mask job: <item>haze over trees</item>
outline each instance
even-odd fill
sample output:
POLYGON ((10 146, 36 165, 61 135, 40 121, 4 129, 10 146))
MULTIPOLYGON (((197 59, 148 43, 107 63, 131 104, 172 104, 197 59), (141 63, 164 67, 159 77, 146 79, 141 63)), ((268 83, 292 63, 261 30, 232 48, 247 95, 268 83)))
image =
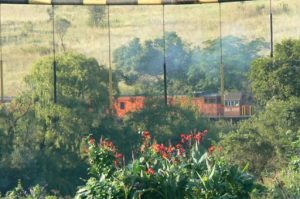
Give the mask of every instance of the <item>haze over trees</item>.
MULTIPOLYGON (((168 90, 170 94, 190 94, 194 91, 218 92, 220 88, 220 40, 217 39, 205 42, 203 48, 198 47, 194 48, 184 41, 174 32, 170 32, 166 34, 166 52, 165 50, 166 59, 168 86, 168 90)), ((138 37, 127 44, 117 49, 114 53, 113 59, 123 81, 128 85, 134 84, 140 94, 149 88, 151 92, 158 93, 162 93, 162 83, 164 52, 163 39, 159 38, 152 40, 148 40, 142 43, 138 37)), ((261 39, 257 39, 252 41, 248 41, 243 38, 229 36, 222 39, 223 47, 223 62, 225 66, 225 89, 229 91, 231 90, 244 91, 250 91, 248 76, 250 69, 251 62, 260 56, 262 52, 266 49, 267 43, 261 39)))

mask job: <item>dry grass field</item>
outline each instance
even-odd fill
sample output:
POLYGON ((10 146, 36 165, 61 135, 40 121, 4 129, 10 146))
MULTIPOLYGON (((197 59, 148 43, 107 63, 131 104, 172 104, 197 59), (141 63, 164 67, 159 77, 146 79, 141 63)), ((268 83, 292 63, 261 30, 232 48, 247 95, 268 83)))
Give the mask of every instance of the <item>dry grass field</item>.
MULTIPOLYGON (((51 9, 51 6, 21 5, 9 5, 1 4, 2 16, 2 31, 4 71, 4 93, 8 96, 14 96, 21 92, 24 88, 22 81, 25 75, 29 72, 33 62, 44 56, 49 56, 52 52, 52 24, 46 9, 51 9)), ((165 27, 166 31, 174 31, 187 42, 193 46, 202 46, 204 41, 219 37, 219 6, 216 4, 208 5, 191 5, 169 6, 165 6, 165 27)), ((161 37, 163 33, 162 14, 162 6, 112 6, 110 9, 112 51, 136 37, 145 40, 161 37)), ((67 32, 65 38, 65 42, 67 51, 73 51, 82 53, 95 58, 101 63, 108 64, 108 31, 107 27, 97 28, 87 26, 88 16, 88 9, 84 6, 61 6, 56 11, 55 19, 64 18, 71 22, 71 26, 67 32)), ((270 36, 269 19, 269 4, 267 0, 258 0, 258 1, 239 3, 228 3, 222 4, 222 22, 223 36, 229 35, 233 35, 249 39, 262 38, 269 40, 270 36)), ((275 42, 279 42, 285 38, 296 38, 300 39, 300 0, 274 0, 274 32, 275 42)), ((56 49, 58 53, 63 52, 56 33, 56 49)))

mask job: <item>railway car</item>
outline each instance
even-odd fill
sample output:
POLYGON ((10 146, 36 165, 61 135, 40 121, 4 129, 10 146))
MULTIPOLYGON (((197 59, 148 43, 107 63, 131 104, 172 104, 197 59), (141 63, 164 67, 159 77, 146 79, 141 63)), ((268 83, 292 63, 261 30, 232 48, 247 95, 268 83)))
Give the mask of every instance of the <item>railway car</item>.
MULTIPOLYGON (((185 105, 190 104, 196 106, 203 115, 210 118, 219 118, 223 117, 228 118, 237 118, 250 117, 253 113, 251 100, 240 92, 231 92, 224 95, 224 103, 222 103, 221 96, 220 94, 212 94, 194 93, 193 97, 183 96, 168 96, 168 100, 169 104, 173 104, 185 105)), ((144 96, 123 96, 116 99, 115 102, 114 107, 119 118, 124 118, 126 114, 131 112, 138 111, 143 109, 145 105, 145 101, 148 98, 144 96)))
POLYGON ((1 99, 0 100, 0 104, 10 103, 13 99, 13 97, 11 96, 6 96, 1 99))
POLYGON ((116 113, 119 118, 124 118, 124 117, 127 113, 141 110, 144 106, 146 97, 144 96, 121 96, 123 97, 119 97, 115 100, 114 107, 115 111, 116 109, 116 113))
POLYGON ((252 102, 252 98, 242 94, 243 93, 237 92, 233 92, 231 93, 225 94, 224 99, 224 117, 232 117, 230 118, 237 117, 244 117, 251 116, 253 111, 252 110, 252 105, 251 107, 252 102))

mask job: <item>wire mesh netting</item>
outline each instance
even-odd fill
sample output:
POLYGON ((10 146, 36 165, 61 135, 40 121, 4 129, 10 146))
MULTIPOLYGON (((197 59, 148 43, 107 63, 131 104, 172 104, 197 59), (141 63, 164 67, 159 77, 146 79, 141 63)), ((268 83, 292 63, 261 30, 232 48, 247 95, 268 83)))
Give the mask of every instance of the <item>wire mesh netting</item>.
MULTIPOLYGON (((21 193, 26 196, 33 191, 29 188, 39 183, 47 191, 57 196, 75 195, 79 185, 95 181, 82 181, 88 178, 87 167, 95 162, 86 160, 87 155, 99 140, 111 152, 109 160, 114 171, 123 172, 130 161, 138 160, 141 165, 137 170, 138 179, 154 179, 144 159, 135 158, 135 154, 143 154, 147 148, 160 159, 156 162, 169 161, 177 167, 185 154, 184 147, 190 151, 192 141, 198 145, 202 139, 199 149, 210 159, 216 143, 223 143, 229 148, 226 154, 232 163, 237 163, 247 168, 248 156, 253 166, 251 172, 260 175, 268 169, 277 175, 277 168, 287 168, 285 161, 294 153, 299 156, 298 150, 294 149, 294 132, 299 134, 298 116, 299 104, 299 50, 300 28, 300 0, 219 1, 211 0, 106 0, 0 0, 0 79, 0 195, 14 188, 20 178, 28 190, 21 193), (106 138, 113 140, 120 146, 116 148, 106 138), (178 155, 179 159, 167 157, 172 153, 178 155), (177 149, 170 144, 175 142, 179 144, 177 149), (124 156, 117 153, 117 149, 123 152, 124 156), (153 136, 153 148, 149 147, 153 136), (285 151, 289 152, 282 161, 285 151), (212 131, 207 135, 208 127, 212 131), (283 132, 284 136, 277 138, 283 132)), ((147 190, 138 183, 131 185, 138 190, 136 196, 147 190)), ((194 176, 189 183, 200 183, 198 176, 194 176)), ((204 188, 197 193, 211 193, 204 188)), ((158 188, 168 180, 161 179, 158 188)), ((112 186, 101 186, 97 191, 112 186)), ((119 177, 117 184, 124 179, 119 177)), ((189 184, 180 191, 188 189, 189 184)), ((93 172, 94 167, 88 171, 93 172)))
MULTIPOLYGON (((217 93, 221 91, 221 78, 220 63, 224 61, 225 72, 224 85, 224 90, 244 90, 249 83, 240 79, 246 79, 245 75, 232 74, 234 67, 241 68, 242 72, 246 72, 255 56, 248 54, 253 49, 244 49, 256 43, 257 56, 268 54, 270 42, 270 21, 269 17, 270 5, 268 1, 250 1, 224 4, 220 6, 216 4, 167 6, 140 6, 111 7, 110 15, 111 47, 109 53, 107 6, 55 6, 54 18, 55 26, 53 31, 52 23, 53 7, 45 5, 29 5, 25 6, 2 4, 1 31, 3 70, 3 90, 4 96, 15 96, 25 89, 23 78, 29 73, 31 67, 39 58, 53 55, 53 46, 57 54, 68 52, 83 54, 96 59, 99 63, 107 68, 111 64, 115 72, 115 76, 118 86, 114 94, 129 95, 164 95, 163 68, 165 55, 167 72, 167 86, 169 95, 190 95, 194 92, 213 92, 217 93), (55 45, 53 45, 53 32, 55 37, 55 45), (236 84, 237 80, 243 84, 236 84)), ((276 1, 272 6, 274 21, 274 36, 275 44, 286 38, 299 38, 298 14, 297 10, 299 6, 296 1, 276 1)))

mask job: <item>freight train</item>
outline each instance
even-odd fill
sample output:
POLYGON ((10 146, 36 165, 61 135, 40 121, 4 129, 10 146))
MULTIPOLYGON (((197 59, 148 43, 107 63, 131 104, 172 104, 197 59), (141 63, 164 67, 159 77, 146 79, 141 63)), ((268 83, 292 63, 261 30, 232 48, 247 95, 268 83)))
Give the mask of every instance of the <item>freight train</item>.
MULTIPOLYGON (((253 115, 253 101, 251 96, 252 95, 248 96, 239 92, 231 92, 224 95, 224 103, 221 102, 221 94, 214 94, 194 93, 192 97, 183 95, 177 96, 168 96, 168 103, 175 105, 192 105, 199 109, 200 113, 204 116, 217 119, 220 118, 247 118, 253 115)), ((113 106, 118 117, 122 119, 128 113, 142 110, 145 106, 145 102, 149 98, 145 96, 122 96, 114 99, 114 106, 113 106)), ((0 100, 0 104, 5 103, 9 103, 14 97, 6 97, 2 100, 4 101, 0 100)))
MULTIPOLYGON (((214 94, 194 93, 193 97, 185 96, 168 96, 168 104, 177 104, 182 105, 190 103, 199 109, 200 113, 209 118, 245 118, 249 117, 253 115, 253 111, 252 98, 240 92, 231 92, 224 95, 224 103, 222 103, 221 96, 220 94, 214 94)), ((116 99, 114 104, 114 108, 119 118, 124 118, 127 113, 138 111, 143 109, 145 105, 145 101, 147 100, 147 96, 121 96, 116 99)))

